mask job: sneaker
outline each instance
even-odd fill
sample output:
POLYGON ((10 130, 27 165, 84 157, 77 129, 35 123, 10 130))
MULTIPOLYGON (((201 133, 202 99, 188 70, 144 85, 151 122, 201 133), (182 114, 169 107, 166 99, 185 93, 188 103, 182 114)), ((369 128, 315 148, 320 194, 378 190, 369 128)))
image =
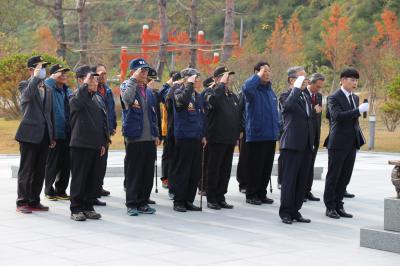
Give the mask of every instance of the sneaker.
POLYGON ((137 208, 127 208, 127 214, 130 216, 138 216, 139 214, 139 212, 137 208))
POLYGON ((58 197, 57 196, 49 195, 45 195, 46 198, 51 201, 57 201, 58 199, 58 197))
POLYGON ((101 195, 102 196, 109 196, 110 195, 110 191, 108 191, 102 188, 101 195))
POLYGON ((96 212, 97 211, 84 211, 83 213, 87 219, 92 219, 97 220, 101 218, 101 214, 96 212))
POLYGON ((166 189, 168 189, 168 179, 166 178, 167 179, 163 179, 162 182, 162 187, 166 189))
POLYGON ((251 199, 246 199, 246 203, 254 205, 262 205, 262 201, 256 198, 249 198, 251 199))
POLYGON ((146 204, 147 205, 144 205, 140 207, 138 207, 138 212, 144 214, 153 214, 157 211, 153 208, 152 208, 146 204))
POLYGON ((67 193, 61 193, 63 194, 59 194, 55 197, 59 200, 69 200, 70 199, 69 195, 65 194, 67 193))
POLYGON ((71 214, 70 218, 75 221, 86 221, 86 217, 84 213, 83 212, 79 212, 77 213, 71 213, 71 214))
POLYGON ((38 204, 30 206, 29 204, 28 208, 32 211, 49 211, 49 207, 47 206, 45 206, 40 203, 38 203, 38 204))
POLYGON ((31 214, 32 212, 28 206, 26 205, 22 205, 24 206, 17 206, 16 211, 22 213, 27 214, 31 214))
POLYGON ((187 211, 186 207, 182 204, 174 204, 173 209, 174 211, 181 212, 185 212, 187 211))

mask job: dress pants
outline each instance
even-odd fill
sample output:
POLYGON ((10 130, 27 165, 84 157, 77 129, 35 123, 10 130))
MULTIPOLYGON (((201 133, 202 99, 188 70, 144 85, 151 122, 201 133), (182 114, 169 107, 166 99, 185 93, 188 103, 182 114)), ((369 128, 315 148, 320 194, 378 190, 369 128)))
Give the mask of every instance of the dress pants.
POLYGON ((194 139, 175 139, 174 158, 174 165, 172 171, 171 189, 175 196, 174 200, 174 204, 184 204, 187 202, 193 203, 196 193, 198 183, 201 177, 202 144, 200 140, 194 139))
POLYGON ((77 213, 83 211, 93 211, 93 201, 97 198, 99 189, 101 185, 100 171, 101 169, 101 162, 100 149, 93 149, 72 147, 70 148, 71 172, 70 197, 71 202, 70 207, 71 213, 77 213))
POLYGON ((327 209, 335 209, 335 210, 343 208, 343 199, 346 188, 350 181, 355 161, 356 155, 356 148, 343 150, 333 149, 328 149, 328 171, 326 177, 324 196, 324 202, 327 209))
POLYGON ((303 151, 291 150, 282 149, 281 152, 283 167, 281 185, 281 203, 279 211, 279 214, 281 218, 285 217, 298 218, 300 215, 299 211, 302 206, 305 194, 305 188, 307 180, 307 175, 309 170, 309 166, 311 162, 312 152, 310 148, 303 151))
POLYGON ((46 162, 45 183, 45 194, 51 196, 55 196, 65 194, 69 183, 70 171, 70 154, 69 141, 62 139, 58 139, 54 148, 49 150, 46 162))
POLYGON ((152 190, 154 179, 154 171, 156 155, 156 146, 154 141, 142 141, 140 142, 133 142, 127 143, 127 152, 126 157, 127 161, 126 192, 126 206, 129 208, 137 208, 146 205, 152 190))
POLYGON ((313 149, 312 153, 312 157, 309 170, 308 175, 306 186, 305 195, 307 198, 307 195, 311 192, 314 178, 314 167, 317 154, 318 150, 318 146, 317 146, 313 149))
POLYGON ((245 140, 245 135, 243 135, 243 137, 239 142, 239 158, 237 168, 237 172, 236 177, 239 184, 239 189, 246 189, 247 184, 246 181, 246 176, 248 173, 247 163, 248 157, 248 145, 245 140))
POLYGON ((45 177, 45 173, 46 159, 48 154, 49 146, 49 140, 48 134, 45 134, 41 142, 37 144, 30 143, 24 142, 20 142, 20 166, 18 174, 18 186, 17 191, 18 197, 16 201, 16 206, 22 206, 27 205, 34 206, 40 203, 40 195, 43 185, 45 177))
POLYGON ((216 203, 225 201, 225 194, 227 193, 229 181, 230 180, 232 164, 233 154, 235 145, 231 144, 212 143, 208 143, 208 159, 207 170, 208 174, 207 181, 207 201, 211 203, 216 203))
POLYGON ((275 153, 276 141, 261 141, 259 142, 247 142, 248 149, 247 172, 247 180, 246 199, 262 199, 266 198, 267 192, 267 188, 271 175, 275 153))

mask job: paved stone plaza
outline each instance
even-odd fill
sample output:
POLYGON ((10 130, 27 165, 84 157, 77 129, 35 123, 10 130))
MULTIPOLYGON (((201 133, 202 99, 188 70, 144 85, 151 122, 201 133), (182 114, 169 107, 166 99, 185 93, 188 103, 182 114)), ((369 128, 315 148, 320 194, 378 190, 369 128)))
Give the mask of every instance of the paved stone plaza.
MULTIPOLYGON (((359 247, 360 228, 373 225, 383 226, 383 208, 384 198, 396 196, 390 180, 390 174, 392 167, 387 164, 387 160, 400 159, 400 154, 362 153, 358 154, 352 180, 348 190, 357 197, 345 201, 345 209, 356 216, 356 218, 335 220, 327 218, 324 213, 325 209, 322 202, 308 202, 303 205, 302 215, 312 220, 312 224, 298 224, 286 225, 281 222, 278 215, 279 201, 279 191, 276 187, 276 177, 273 178, 274 191, 271 196, 276 202, 272 205, 256 206, 245 204, 244 195, 239 193, 235 177, 231 179, 227 200, 236 206, 233 210, 216 211, 205 208, 203 212, 176 213, 172 209, 172 202, 168 199, 166 190, 159 187, 159 193, 151 196, 157 202, 155 215, 141 215, 137 217, 128 217, 124 205, 124 194, 121 177, 105 178, 105 188, 111 191, 111 196, 104 199, 109 206, 96 208, 104 217, 99 221, 76 222, 69 219, 69 201, 50 202, 44 198, 43 204, 50 206, 50 212, 25 215, 15 212, 16 180, 11 178, 11 165, 18 165, 18 156, 0 156, 0 265, 132 265, 329 265, 400 265, 400 255, 393 253, 359 247)), ((110 152, 110 165, 121 166, 123 161, 123 152, 110 152)), ((314 182, 313 191, 316 196, 322 197, 326 170, 322 179, 314 182)), ((321 152, 317 158, 316 166, 327 167, 327 152, 321 152)))

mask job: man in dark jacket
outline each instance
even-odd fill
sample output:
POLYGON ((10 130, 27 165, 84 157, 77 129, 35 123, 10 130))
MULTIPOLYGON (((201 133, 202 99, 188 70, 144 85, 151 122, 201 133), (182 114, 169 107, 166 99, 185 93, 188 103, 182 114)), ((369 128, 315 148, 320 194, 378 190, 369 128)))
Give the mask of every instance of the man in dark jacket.
POLYGON ((280 141, 281 154, 283 163, 281 187, 281 205, 279 210, 279 214, 284 224, 291 224, 293 220, 304 223, 312 222, 302 217, 299 211, 303 203, 305 187, 306 184, 314 141, 313 131, 313 127, 311 119, 311 105, 309 97, 304 91, 306 90, 307 81, 303 75, 296 79, 293 90, 282 93, 281 97, 282 103, 283 131, 280 141))
POLYGON ((276 142, 279 136, 279 127, 277 99, 271 85, 271 71, 268 62, 260 62, 255 65, 254 70, 255 74, 245 81, 242 89, 245 99, 246 129, 246 141, 248 145, 248 159, 247 163, 248 173, 247 175, 246 202, 253 205, 272 204, 274 200, 267 198, 267 186, 271 176, 275 152, 276 142))
POLYGON ((19 142, 21 155, 20 160, 20 166, 18 174, 18 197, 16 201, 17 211, 24 213, 32 213, 32 211, 48 211, 49 207, 43 206, 40 202, 40 194, 42 189, 45 176, 45 165, 49 147, 55 148, 54 133, 54 116, 52 104, 52 97, 51 90, 43 82, 46 76, 46 67, 49 63, 45 62, 41 56, 36 56, 29 59, 27 64, 30 74, 30 78, 25 81, 21 81, 19 85, 19 90, 21 94, 20 100, 22 113, 22 118, 16 133, 15 139, 19 142))
POLYGON ((214 75, 215 86, 205 94, 205 99, 208 105, 207 118, 207 131, 206 135, 208 150, 207 177, 207 206, 212 209, 219 210, 222 208, 228 209, 232 209, 233 205, 228 204, 225 199, 225 195, 227 192, 231 171, 234 148, 239 137, 240 124, 239 115, 238 97, 230 90, 229 77, 235 73, 230 71, 225 67, 219 67, 214 71, 214 75))
POLYGON ((320 141, 321 129, 322 100, 322 94, 319 92, 322 88, 324 84, 325 78, 322 74, 315 73, 310 76, 310 82, 305 92, 309 95, 311 102, 312 107, 311 116, 313 126, 314 136, 314 143, 312 153, 312 158, 308 175, 306 186, 305 200, 316 201, 320 201, 320 199, 314 196, 311 191, 314 178, 314 167, 315 161, 319 146, 320 141))
POLYGON ((369 107, 368 103, 364 103, 359 106, 359 97, 352 92, 357 89, 359 77, 358 71, 353 68, 348 68, 343 70, 340 77, 341 88, 332 93, 328 98, 328 107, 330 118, 330 129, 329 137, 327 141, 328 155, 328 169, 325 186, 324 197, 324 202, 326 206, 326 216, 336 219, 341 217, 352 218, 353 216, 345 211, 344 206, 343 199, 346 188, 350 181, 353 169, 357 150, 366 143, 360 127, 358 119, 361 114, 367 112, 369 107))
POLYGON ((58 64, 55 64, 50 69, 51 76, 45 81, 45 85, 52 90, 55 133, 55 139, 57 144, 55 148, 49 150, 46 163, 45 186, 45 196, 50 200, 69 200, 66 190, 69 184, 70 170, 69 147, 70 135, 71 131, 70 124, 70 115, 69 100, 73 93, 71 89, 66 85, 67 79, 67 73, 71 70, 58 64))
MULTIPOLYGON (((109 86, 107 82, 107 71, 106 66, 102 64, 98 64, 96 67, 96 72, 99 76, 98 90, 96 95, 98 99, 102 106, 102 108, 106 110, 107 114, 107 118, 109 134, 110 136, 114 136, 116 132, 117 123, 116 118, 115 105, 114 96, 112 90, 109 86)), ((105 155, 101 159, 101 170, 100 174, 101 182, 101 187, 99 192, 99 196, 109 196, 111 193, 103 188, 104 183, 104 179, 107 167, 108 153, 108 146, 107 144, 105 155)), ((94 203, 96 205, 103 206, 107 204, 97 199, 96 199, 94 203)))
POLYGON ((204 113, 202 100, 200 94, 195 91, 195 87, 201 87, 201 83, 199 79, 199 73, 196 69, 188 68, 181 71, 181 75, 184 79, 183 84, 174 91, 174 134, 175 138, 174 159, 174 164, 172 172, 171 188, 174 194, 174 210, 180 212, 186 212, 187 210, 196 211, 202 210, 193 204, 195 197, 198 183, 201 176, 201 172, 202 150, 205 144, 204 131, 203 125, 204 113))
POLYGON ((106 110, 102 106, 96 94, 98 87, 98 75, 90 66, 81 66, 76 69, 76 76, 78 84, 78 88, 74 96, 70 99, 71 129, 70 153, 71 157, 71 170, 70 201, 71 219, 78 221, 84 221, 87 219, 100 219, 101 215, 94 210, 93 206, 101 187, 101 177, 100 173, 101 165, 101 157, 105 155, 106 147, 110 142, 106 110))
POLYGON ((149 66, 144 59, 135 59, 130 62, 131 77, 122 83, 120 87, 121 95, 124 106, 124 120, 122 129, 126 144, 126 157, 127 161, 126 182, 126 198, 127 214, 130 216, 136 216, 140 214, 154 214, 156 210, 148 205, 148 203, 153 185, 154 167, 156 156, 156 146, 160 144, 157 117, 155 108, 156 100, 152 92, 146 85, 148 76, 149 66))

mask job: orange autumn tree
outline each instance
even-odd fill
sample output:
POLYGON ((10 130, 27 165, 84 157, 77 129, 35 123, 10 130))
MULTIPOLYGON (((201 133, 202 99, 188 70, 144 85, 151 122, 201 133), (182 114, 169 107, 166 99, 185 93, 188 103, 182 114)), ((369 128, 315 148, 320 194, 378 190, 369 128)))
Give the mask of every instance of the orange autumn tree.
POLYGON ((340 5, 336 4, 332 6, 330 15, 328 19, 322 22, 323 30, 321 35, 324 45, 322 48, 322 51, 326 58, 331 64, 333 71, 333 80, 332 84, 331 91, 337 87, 337 75, 340 69, 347 65, 352 64, 352 56, 356 46, 352 39, 349 26, 348 27, 349 18, 341 14, 340 5))
POLYGON ((382 22, 376 20, 375 25, 378 33, 373 39, 373 43, 377 46, 381 46, 387 49, 393 49, 395 52, 400 54, 400 30, 398 18, 394 12, 387 9, 385 9, 381 15, 382 22))
POLYGON ((45 53, 56 56, 56 52, 58 45, 57 41, 53 35, 50 29, 46 26, 40 26, 36 31, 36 44, 35 50, 38 52, 45 53))
POLYGON ((279 92, 285 89, 287 85, 285 81, 286 71, 289 63, 285 49, 285 41, 286 31, 284 27, 284 23, 282 18, 280 15, 276 18, 274 29, 270 37, 267 41, 266 50, 265 52, 267 60, 271 66, 273 74, 273 81, 272 81, 274 89, 279 92))
POLYGON ((292 65, 303 65, 305 61, 304 46, 304 36, 298 16, 298 12, 294 12, 288 24, 287 29, 284 36, 284 42, 283 46, 288 62, 292 65))

